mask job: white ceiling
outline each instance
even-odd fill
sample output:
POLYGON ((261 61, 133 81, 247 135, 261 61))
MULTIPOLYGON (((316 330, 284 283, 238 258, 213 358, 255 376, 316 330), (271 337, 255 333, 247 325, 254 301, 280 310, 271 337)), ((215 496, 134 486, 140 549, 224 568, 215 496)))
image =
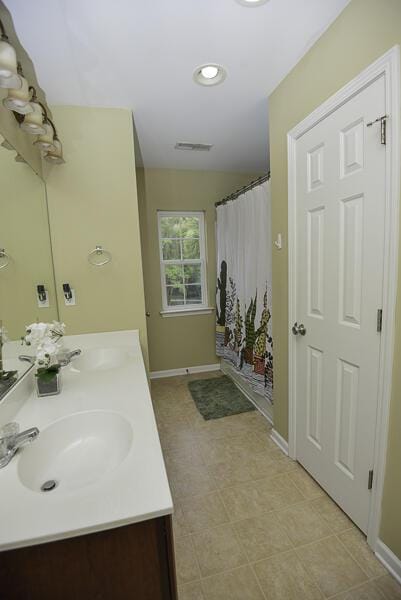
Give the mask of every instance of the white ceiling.
POLYGON ((250 171, 266 171, 268 163, 268 120, 267 97, 350 0, 271 0, 258 7, 247 8, 232 0, 45 0, 5 0, 21 42, 33 60, 39 82, 50 104, 132 107, 144 164, 148 167, 250 171), (195 84, 192 79, 194 67, 207 62, 223 64, 228 73, 226 82, 208 89, 195 84), (210 152, 185 152, 173 149, 177 141, 209 143, 215 145, 210 152))

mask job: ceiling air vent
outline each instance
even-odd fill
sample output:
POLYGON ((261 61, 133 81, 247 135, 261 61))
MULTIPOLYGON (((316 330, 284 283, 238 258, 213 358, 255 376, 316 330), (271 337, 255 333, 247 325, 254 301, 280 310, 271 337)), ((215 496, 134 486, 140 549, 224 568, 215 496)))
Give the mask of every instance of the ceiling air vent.
POLYGON ((214 146, 211 144, 194 143, 184 142, 177 142, 175 146, 175 149, 179 150, 190 151, 210 151, 210 149, 214 146))

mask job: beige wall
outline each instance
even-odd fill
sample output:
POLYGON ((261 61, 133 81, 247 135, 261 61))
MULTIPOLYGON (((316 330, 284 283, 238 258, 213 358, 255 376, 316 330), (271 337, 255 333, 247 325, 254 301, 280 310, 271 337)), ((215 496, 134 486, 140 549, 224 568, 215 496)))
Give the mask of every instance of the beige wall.
POLYGON ((47 190, 57 289, 60 300, 60 317, 67 325, 67 333, 71 334, 130 329, 139 329, 143 351, 147 362, 147 340, 136 181, 133 136, 132 115, 130 110, 57 106, 52 109, 63 144, 66 164, 46 167, 47 190), (88 254, 97 245, 101 245, 112 253, 112 262, 102 267, 89 265, 88 254), (63 301, 62 286, 67 281, 76 292, 77 306, 65 306, 63 301))
MULTIPOLYGON (((273 207, 272 212, 273 240, 278 232, 287 233, 287 157, 286 133, 330 96, 386 51, 396 44, 401 44, 401 0, 352 0, 334 23, 271 95, 269 99, 272 188, 273 207)), ((287 439, 288 433, 288 288, 287 249, 286 244, 281 252, 273 248, 273 304, 275 356, 275 373, 274 412, 276 429, 287 439)), ((400 518, 401 496, 401 438, 399 431, 401 420, 401 405, 399 398, 401 391, 401 372, 396 361, 394 370, 390 433, 381 532, 382 540, 401 558, 401 533, 400 518)), ((400 276, 397 315, 397 335, 395 356, 397 362, 401 349, 401 307, 400 303, 401 281, 400 276)))
POLYGON ((46 191, 44 183, 27 164, 14 161, 16 152, 0 147, 0 248, 4 248, 11 258, 8 266, 0 270, 0 316, 8 332, 9 338, 15 340, 24 335, 26 325, 36 320, 51 321, 57 318, 57 304, 55 293, 46 200, 46 191), (49 308, 38 308, 36 286, 42 283, 49 292, 49 308))
POLYGON ((259 175, 254 173, 213 172, 160 169, 138 169, 138 187, 144 262, 146 307, 150 314, 148 325, 150 364, 151 371, 156 371, 216 363, 215 344, 215 314, 191 316, 161 317, 162 302, 157 222, 157 210, 204 210, 206 215, 208 288, 210 306, 215 306, 216 267, 215 232, 215 212, 214 203, 226 195, 246 184, 259 175))

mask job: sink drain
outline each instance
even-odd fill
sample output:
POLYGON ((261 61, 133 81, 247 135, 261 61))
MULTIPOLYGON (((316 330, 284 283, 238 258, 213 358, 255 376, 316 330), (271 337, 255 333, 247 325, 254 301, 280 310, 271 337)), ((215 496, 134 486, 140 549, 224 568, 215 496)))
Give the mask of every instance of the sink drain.
POLYGON ((41 491, 46 492, 48 492, 54 490, 57 486, 57 481, 53 480, 49 480, 44 483, 43 483, 41 487, 41 491))

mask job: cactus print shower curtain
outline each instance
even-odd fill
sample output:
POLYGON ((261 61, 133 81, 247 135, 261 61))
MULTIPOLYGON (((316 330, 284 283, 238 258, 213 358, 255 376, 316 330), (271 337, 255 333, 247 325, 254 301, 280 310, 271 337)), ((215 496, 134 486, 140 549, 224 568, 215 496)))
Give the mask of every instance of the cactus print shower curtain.
POLYGON ((217 258, 216 347, 217 354, 233 365, 254 391, 264 396, 268 401, 272 402, 273 371, 271 305, 271 210, 270 181, 267 181, 227 203, 217 207, 217 258))

